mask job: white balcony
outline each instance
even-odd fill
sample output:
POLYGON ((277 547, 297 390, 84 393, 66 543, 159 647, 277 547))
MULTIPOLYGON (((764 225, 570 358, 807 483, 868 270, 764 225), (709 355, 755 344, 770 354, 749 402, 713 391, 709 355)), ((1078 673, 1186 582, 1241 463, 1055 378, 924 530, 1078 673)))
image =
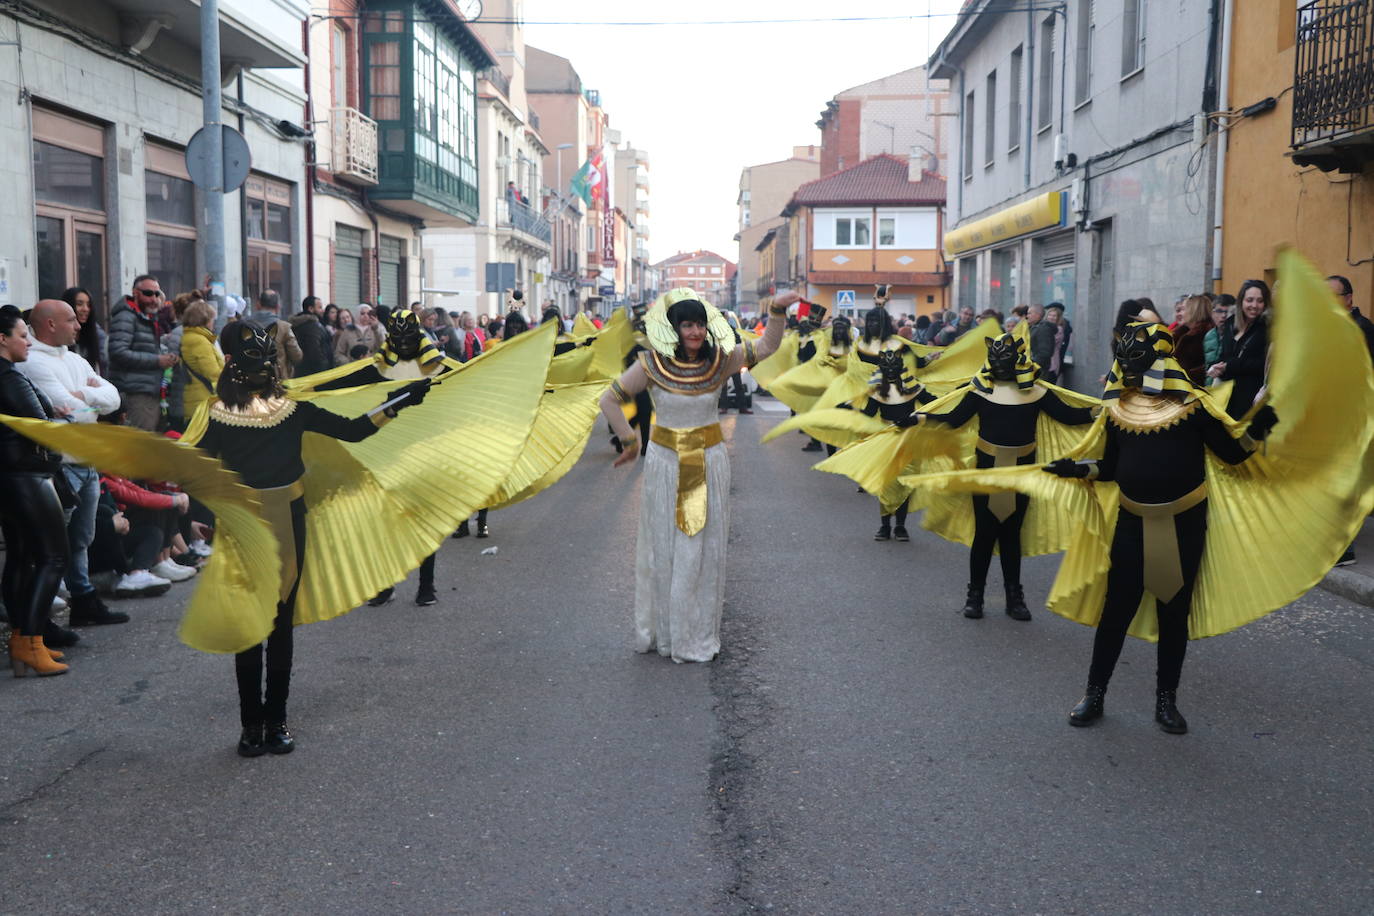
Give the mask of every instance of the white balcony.
POLYGON ((378 183, 377 123, 356 109, 348 107, 331 108, 332 152, 330 169, 336 177, 347 179, 363 184, 374 185, 378 183))

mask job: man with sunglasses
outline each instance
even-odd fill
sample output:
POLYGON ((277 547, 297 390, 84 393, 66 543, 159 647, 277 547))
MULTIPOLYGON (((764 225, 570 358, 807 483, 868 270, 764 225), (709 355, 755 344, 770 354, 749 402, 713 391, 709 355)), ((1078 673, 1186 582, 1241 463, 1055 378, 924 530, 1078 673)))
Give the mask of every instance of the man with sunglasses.
POLYGON ((131 294, 115 305, 111 312, 108 339, 110 380, 120 392, 128 424, 155 433, 160 417, 160 390, 164 369, 179 362, 175 354, 162 352, 156 321, 157 314, 164 301, 164 294, 156 277, 145 274, 134 279, 131 294))

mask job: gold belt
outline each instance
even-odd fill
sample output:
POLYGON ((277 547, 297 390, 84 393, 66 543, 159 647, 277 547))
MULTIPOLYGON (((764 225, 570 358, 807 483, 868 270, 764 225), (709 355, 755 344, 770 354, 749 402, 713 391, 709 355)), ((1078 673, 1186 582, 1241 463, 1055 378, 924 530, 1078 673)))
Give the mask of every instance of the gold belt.
POLYGON ((706 426, 686 429, 678 429, 655 426, 649 436, 652 442, 676 452, 678 456, 678 480, 676 500, 676 521, 678 529, 692 537, 704 528, 707 515, 707 487, 705 449, 723 443, 721 426, 717 423, 706 426))
POLYGON ((1191 492, 1171 502, 1159 504, 1139 503, 1121 494, 1120 501, 1122 508, 1142 519, 1144 578, 1145 587, 1159 600, 1168 603, 1184 585, 1174 517, 1197 505, 1207 498, 1207 486, 1205 481, 1191 492))
MULTIPOLYGON (((1032 454, 1036 449, 1036 441, 1022 446, 1003 446, 990 443, 979 436, 975 449, 993 458, 995 468, 1016 466, 1018 459, 1032 454)), ((1016 493, 1008 491, 1004 491, 989 495, 989 509, 999 521, 1005 521, 1015 510, 1016 493)))
POLYGON ((279 600, 283 602, 287 600, 298 576, 294 527, 290 507, 295 500, 305 495, 303 480, 299 479, 291 484, 278 487, 256 489, 263 510, 263 517, 272 530, 277 540, 280 565, 279 600))

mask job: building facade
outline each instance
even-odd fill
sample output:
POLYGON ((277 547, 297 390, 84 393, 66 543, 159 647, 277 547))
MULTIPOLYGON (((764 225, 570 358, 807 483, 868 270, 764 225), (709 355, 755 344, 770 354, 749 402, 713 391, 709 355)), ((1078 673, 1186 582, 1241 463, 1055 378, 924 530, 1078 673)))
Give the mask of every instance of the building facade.
POLYGON ((717 253, 707 250, 697 250, 690 252, 681 252, 654 265, 662 290, 681 288, 690 288, 700 293, 703 300, 722 308, 735 308, 731 296, 731 281, 736 271, 736 265, 717 253))
POLYGON ((820 149, 816 145, 793 147, 792 154, 788 159, 746 167, 741 171, 737 202, 738 212, 738 298, 741 311, 755 312, 760 298, 772 294, 772 280, 763 283, 764 272, 759 260, 759 244, 765 236, 784 221, 780 213, 799 186, 818 177, 820 173, 820 149))
POLYGON ((947 80, 929 78, 925 66, 918 66, 843 91, 827 102, 816 125, 821 131, 820 175, 828 175, 852 166, 881 153, 921 159, 925 170, 941 173, 948 145, 946 134, 952 104, 947 80))
POLYGON ((1105 369, 1111 325, 1118 300, 1146 296, 1166 305, 1185 292, 1205 289, 1212 274, 1212 151, 1205 113, 1215 110, 1220 37, 1213 11, 1226 4, 1165 4, 1140 0, 1069 0, 1052 8, 999 12, 986 0, 974 0, 929 61, 931 76, 948 80, 957 100, 958 120, 948 170, 948 221, 944 251, 954 262, 956 304, 1007 309, 1019 303, 1063 302, 1074 327, 1076 380, 1094 384, 1105 369))
POLYGON ((920 171, 920 161, 883 154, 799 187, 782 211, 786 224, 777 228, 765 247, 775 280, 784 275, 782 283, 804 289, 806 298, 831 309, 833 313, 856 317, 872 306, 875 284, 890 285, 889 309, 895 314, 927 314, 947 306, 948 277, 941 251, 945 182, 941 176, 920 171))
POLYGON ((1217 108, 1237 111, 1218 140, 1223 204, 1219 224, 1221 255, 1214 269, 1218 291, 1235 293, 1248 278, 1274 279, 1275 253, 1285 244, 1293 244, 1325 274, 1345 275, 1352 283, 1354 302, 1367 317, 1374 313, 1374 107, 1374 83, 1369 79, 1374 18, 1374 5, 1366 2, 1283 2, 1279 0, 1250 0, 1232 5, 1226 91, 1217 108), (1257 66, 1249 51, 1263 49, 1263 66, 1257 66))
MULTIPOLYGON (((5 106, 0 116, 0 140, 7 150, 8 192, 0 203, 0 284, 3 301, 27 304, 75 285, 89 289, 100 321, 139 273, 154 272, 169 295, 204 286, 205 258, 196 223, 200 193, 191 182, 183 152, 202 123, 198 4, 188 0, 93 0, 79 5, 43 0, 0 10, 0 29, 16 46, 0 62, 0 78, 18 89, 19 104, 5 106)), ((308 12, 307 0, 223 0, 220 9, 224 122, 241 130, 252 150, 252 172, 243 188, 225 197, 226 291, 251 295, 271 286, 289 300, 304 290, 306 265, 298 254, 305 230, 306 97, 302 27, 308 12)))
POLYGON ((435 303, 447 309, 493 315, 504 311, 507 289, 521 289, 532 310, 546 300, 552 236, 550 223, 544 212, 543 160, 551 152, 540 135, 540 117, 530 106, 525 90, 525 49, 519 0, 488 0, 481 17, 470 25, 473 31, 491 51, 497 63, 478 74, 476 125, 477 181, 475 199, 477 211, 473 224, 426 229, 424 239, 431 288, 446 290, 434 294, 435 303))

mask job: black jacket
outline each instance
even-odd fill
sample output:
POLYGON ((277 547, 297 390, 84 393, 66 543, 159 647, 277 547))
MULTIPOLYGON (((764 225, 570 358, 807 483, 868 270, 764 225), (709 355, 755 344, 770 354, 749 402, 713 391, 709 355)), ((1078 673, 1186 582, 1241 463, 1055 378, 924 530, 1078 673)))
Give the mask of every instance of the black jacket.
MULTIPOLYGON (((0 358, 0 412, 11 416, 53 420, 55 415, 51 404, 37 388, 7 360, 0 358)), ((60 458, 38 444, 6 426, 0 426, 0 472, 50 473, 57 469, 60 458)))
POLYGON ((159 365, 160 341, 154 318, 132 307, 127 298, 115 305, 111 313, 108 343, 109 379, 121 393, 159 394, 164 369, 159 365))
POLYGON ((289 322, 302 352, 301 361, 295 366, 295 375, 299 377, 313 374, 333 367, 332 352, 332 343, 328 331, 314 314, 307 312, 301 312, 290 317, 289 322))

